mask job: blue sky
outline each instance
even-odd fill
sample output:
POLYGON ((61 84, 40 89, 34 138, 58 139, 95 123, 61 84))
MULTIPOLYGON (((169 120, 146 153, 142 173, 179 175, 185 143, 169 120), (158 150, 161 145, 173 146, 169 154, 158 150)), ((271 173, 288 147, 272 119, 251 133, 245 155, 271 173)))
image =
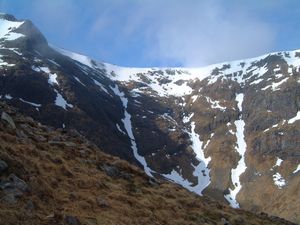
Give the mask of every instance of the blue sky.
POLYGON ((242 0, 0 0, 0 11, 12 14, 21 19, 31 19, 44 34, 50 43, 56 46, 88 55, 97 60, 108 62, 124 66, 144 67, 159 66, 201 66, 219 62, 257 56, 269 52, 287 50, 300 49, 300 31, 299 27, 300 15, 300 0, 254 0, 250 1, 242 0))

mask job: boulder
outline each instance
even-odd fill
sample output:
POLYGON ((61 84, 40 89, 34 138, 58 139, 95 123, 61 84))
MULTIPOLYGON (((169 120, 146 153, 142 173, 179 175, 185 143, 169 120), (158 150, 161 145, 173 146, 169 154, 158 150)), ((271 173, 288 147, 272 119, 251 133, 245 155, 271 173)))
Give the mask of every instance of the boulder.
POLYGON ((77 217, 73 216, 65 216, 65 219, 64 219, 66 223, 66 224, 71 225, 80 225, 81 224, 77 217))
POLYGON ((110 207, 109 203, 106 201, 107 200, 101 197, 97 197, 96 202, 97 200, 97 205, 101 208, 106 208, 110 207))
POLYGON ((103 164, 98 166, 99 169, 103 171, 109 176, 113 178, 122 178, 128 180, 130 180, 132 177, 132 175, 126 172, 120 170, 117 166, 113 165, 110 165, 105 163, 103 164))
POLYGON ((8 166, 6 162, 2 160, 0 160, 0 173, 4 171, 8 168, 8 166))
POLYGON ((231 225, 227 219, 225 218, 221 218, 221 222, 220 225, 231 225))
POLYGON ((120 173, 119 169, 115 166, 106 164, 103 164, 99 166, 99 169, 105 172, 108 176, 116 178, 117 177, 121 174, 120 173))
POLYGON ((25 181, 24 181, 18 177, 14 174, 10 174, 6 179, 1 179, 0 182, 0 189, 2 189, 4 195, 3 196, 1 199, 2 202, 5 202, 9 204, 16 204, 19 197, 20 198, 24 193, 24 192, 28 191, 28 186, 25 181))
POLYGON ((10 128, 15 129, 16 129, 16 126, 12 118, 7 113, 3 111, 1 115, 1 120, 6 121, 10 128))
POLYGON ((62 147, 76 147, 76 144, 73 142, 56 141, 48 141, 48 142, 50 145, 54 145, 62 147))
POLYGON ((22 193, 18 191, 13 190, 15 191, 12 193, 7 193, 2 197, 1 202, 4 202, 8 204, 16 204, 18 200, 18 197, 19 199, 22 195, 22 193))
POLYGON ((25 181, 24 181, 18 177, 14 174, 10 174, 7 179, 13 186, 15 188, 23 192, 29 191, 28 190, 28 186, 25 181))

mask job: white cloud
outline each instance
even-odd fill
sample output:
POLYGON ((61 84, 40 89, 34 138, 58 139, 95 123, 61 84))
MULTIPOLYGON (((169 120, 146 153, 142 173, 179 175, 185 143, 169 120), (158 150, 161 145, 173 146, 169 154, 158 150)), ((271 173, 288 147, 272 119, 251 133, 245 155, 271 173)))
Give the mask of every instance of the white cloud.
POLYGON ((218 62, 226 60, 230 60, 253 56, 269 51, 274 43, 274 33, 270 25, 263 22, 256 18, 255 15, 249 15, 246 10, 241 6, 232 11, 225 11, 225 9, 219 1, 196 1, 192 0, 182 1, 171 1, 173 0, 157 1, 144 1, 126 22, 125 29, 129 27, 133 34, 136 32, 144 32, 145 37, 149 40, 149 47, 145 53, 151 58, 160 58, 163 60, 173 60, 188 66, 196 66, 218 62), (134 23, 138 25, 135 29, 131 28, 134 23))

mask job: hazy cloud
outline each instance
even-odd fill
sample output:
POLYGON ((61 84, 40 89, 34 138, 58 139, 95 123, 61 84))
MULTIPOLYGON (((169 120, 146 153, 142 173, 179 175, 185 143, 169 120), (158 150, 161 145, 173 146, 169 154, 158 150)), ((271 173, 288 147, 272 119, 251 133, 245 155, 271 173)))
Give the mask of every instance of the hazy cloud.
POLYGON ((31 4, 31 9, 35 16, 39 18, 38 23, 42 25, 41 29, 43 29, 45 26, 48 30, 49 28, 56 31, 57 35, 64 36, 69 36, 76 28, 80 23, 79 10, 73 0, 50 0, 52 1, 44 0, 31 0, 29 4, 31 4))
POLYGON ((226 11, 219 1, 178 1, 167 0, 163 1, 146 1, 147 3, 139 4, 138 13, 129 18, 125 28, 129 27, 132 31, 132 25, 136 21, 145 21, 136 24, 142 27, 136 27, 136 32, 144 32, 146 37, 151 43, 145 54, 153 58, 158 57, 164 60, 170 59, 189 66, 195 66, 227 60, 237 59, 245 57, 254 56, 269 51, 273 44, 274 32, 269 24, 264 23, 253 15, 249 15, 242 6, 235 11, 226 11))
POLYGON ((197 66, 226 60, 230 60, 253 56, 264 53, 270 50, 274 43, 274 32, 270 24, 264 23, 254 14, 250 14, 238 1, 239 5, 234 3, 230 11, 222 1, 210 1, 188 0, 184 1, 168 0, 161 1, 157 0, 145 0, 143 1, 126 1, 126 6, 123 1, 111 1, 109 10, 107 10, 99 16, 93 25, 91 32, 105 32, 108 28, 114 30, 114 26, 118 26, 117 35, 115 41, 124 45, 130 40, 134 39, 145 42, 142 55, 145 59, 178 62, 184 65, 193 66, 197 66))

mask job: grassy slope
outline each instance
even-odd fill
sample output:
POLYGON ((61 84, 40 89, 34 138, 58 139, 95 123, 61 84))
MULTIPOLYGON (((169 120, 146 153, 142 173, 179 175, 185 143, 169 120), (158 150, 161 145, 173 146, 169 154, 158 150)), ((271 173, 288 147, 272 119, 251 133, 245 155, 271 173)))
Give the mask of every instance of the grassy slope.
MULTIPOLYGON (((226 224, 224 218, 232 224, 289 224, 277 218, 270 218, 265 215, 258 215, 241 210, 236 210, 207 198, 197 196, 174 184, 162 181, 156 182, 150 181, 141 170, 117 158, 104 154, 96 147, 74 132, 65 132, 61 130, 52 130, 18 114, 0 102, 0 109, 9 113, 13 118, 17 126, 16 130, 9 128, 4 121, 0 121, 0 159, 6 161, 9 167, 4 173, 0 174, 2 179, 13 173, 25 181, 29 187, 29 191, 23 194, 16 204, 9 204, 1 199, 0 204, 0 224, 50 224, 66 224, 66 216, 76 217, 81 224, 116 224, 120 225, 125 224, 175 224, 226 224), (104 165, 112 166, 117 173, 110 177, 103 169, 104 165)), ((0 198, 5 194, 0 190, 0 198)))

